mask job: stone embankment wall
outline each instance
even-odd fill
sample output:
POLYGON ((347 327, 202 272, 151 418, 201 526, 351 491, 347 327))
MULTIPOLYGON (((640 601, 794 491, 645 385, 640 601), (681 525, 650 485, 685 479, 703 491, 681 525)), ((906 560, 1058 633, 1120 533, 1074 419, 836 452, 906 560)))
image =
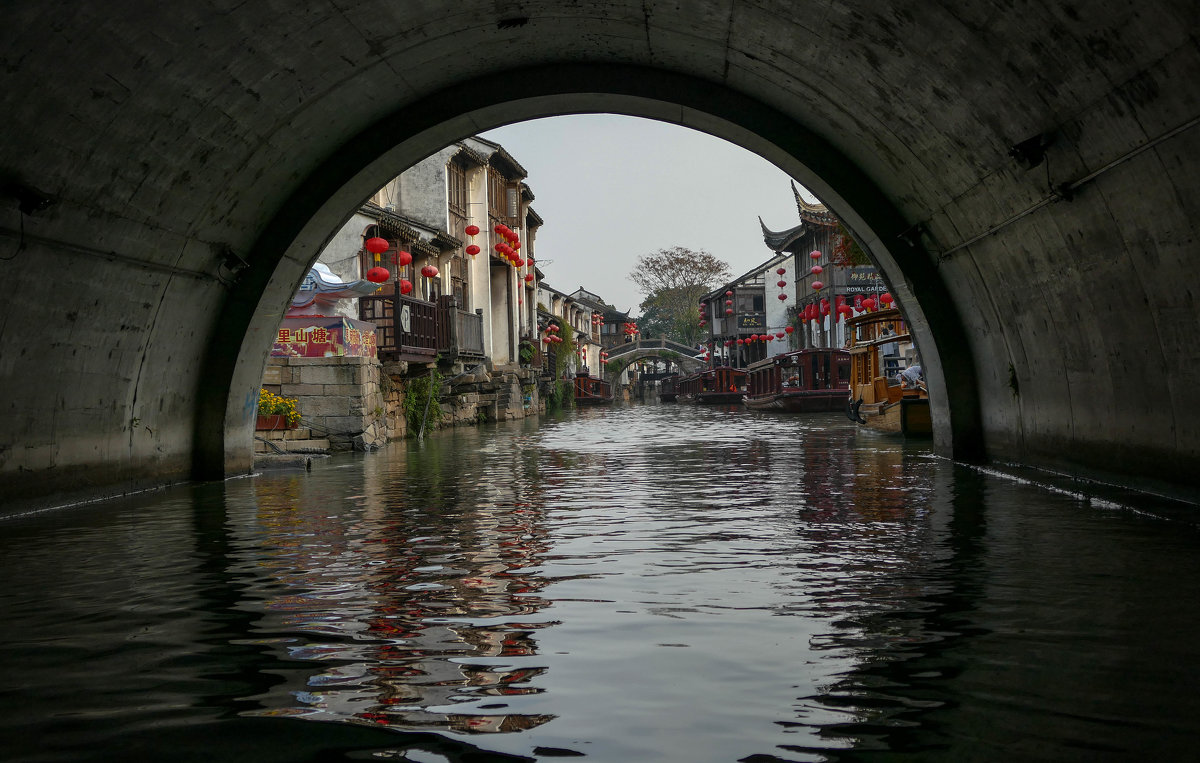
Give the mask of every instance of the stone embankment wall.
POLYGON ((264 374, 263 385, 268 390, 296 400, 302 419, 301 427, 311 430, 313 440, 328 440, 329 449, 335 451, 372 449, 404 435, 403 418, 392 415, 381 384, 380 364, 377 359, 355 357, 302 358, 270 357, 264 374))
MULTIPOLYGON (((281 450, 293 452, 369 450, 416 433, 415 424, 411 431, 404 410, 404 396, 411 383, 427 375, 430 369, 403 363, 382 364, 377 359, 348 357, 318 358, 270 357, 263 379, 263 387, 284 397, 295 398, 302 418, 300 429, 277 432, 258 432, 256 436, 273 441, 275 448, 265 443, 256 443, 256 452, 269 453, 281 450)), ((436 392, 442 413, 441 421, 426 421, 425 432, 447 426, 473 425, 486 421, 514 420, 546 412, 535 370, 527 368, 506 367, 442 377, 442 384, 436 392)))

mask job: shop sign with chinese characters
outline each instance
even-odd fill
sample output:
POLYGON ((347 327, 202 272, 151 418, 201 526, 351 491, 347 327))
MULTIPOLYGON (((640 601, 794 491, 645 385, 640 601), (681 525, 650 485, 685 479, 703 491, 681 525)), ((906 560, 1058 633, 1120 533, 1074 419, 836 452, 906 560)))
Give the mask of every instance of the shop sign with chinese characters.
POLYGON ((343 317, 302 316, 284 319, 277 331, 271 354, 277 357, 376 357, 375 324, 343 317))

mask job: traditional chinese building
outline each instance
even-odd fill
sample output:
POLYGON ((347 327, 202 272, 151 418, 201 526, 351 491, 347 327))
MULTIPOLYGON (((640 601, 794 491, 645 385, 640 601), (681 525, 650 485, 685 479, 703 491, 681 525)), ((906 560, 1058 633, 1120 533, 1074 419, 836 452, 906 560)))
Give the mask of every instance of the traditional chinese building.
POLYGON ((878 297, 887 291, 878 272, 855 247, 836 216, 823 204, 807 201, 793 182, 792 189, 800 221, 797 226, 778 232, 771 230, 760 220, 765 245, 779 256, 787 254, 791 261, 788 282, 794 289, 788 323, 796 328, 791 340, 793 347, 843 347, 846 340, 844 317, 839 315, 837 307, 846 304, 860 311, 863 299, 878 297))
POLYGON ((714 365, 728 365, 743 368, 752 362, 763 359, 786 349, 783 340, 775 337, 775 333, 784 333, 788 322, 787 300, 779 300, 777 283, 789 273, 791 255, 780 253, 703 296, 699 305, 702 320, 708 331, 706 343, 714 365), (776 273, 782 267, 784 274, 776 273))

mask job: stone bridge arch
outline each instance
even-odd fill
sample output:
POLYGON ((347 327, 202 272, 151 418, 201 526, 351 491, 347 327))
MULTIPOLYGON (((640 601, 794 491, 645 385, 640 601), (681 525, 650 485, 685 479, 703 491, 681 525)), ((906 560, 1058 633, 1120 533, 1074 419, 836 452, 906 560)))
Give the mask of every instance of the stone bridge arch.
POLYGON ((641 339, 611 348, 608 352, 609 361, 619 363, 622 369, 634 361, 652 358, 668 360, 677 364, 683 373, 692 373, 700 370, 707 365, 705 361, 699 359, 693 349, 669 340, 660 339, 641 339))
POLYGON ((948 456, 1035 464, 1191 497, 1200 489, 1200 422, 1190 411, 1195 374, 1197 194, 1193 178, 1200 160, 1200 64, 1194 13, 1187 4, 1150 0, 1128 9, 1010 8, 975 0, 948 9, 893 3, 797 3, 778 9, 704 2, 611 4, 604 14, 553 0, 517 7, 465 0, 451 12, 368 0, 345 7, 311 1, 284 15, 271 7, 197 0, 182 13, 147 0, 64 14, 54 3, 17 2, 1 35, 0 95, 6 115, 0 152, 0 279, 9 287, 0 328, 0 372, 8 415, 0 426, 0 473, 15 500, 51 502, 243 472, 249 467, 253 397, 276 321, 310 262, 352 209, 391 176, 453 140, 516 120, 583 112, 623 112, 703 130, 744 146, 780 166, 833 208, 879 264, 919 338, 934 403, 936 443, 948 456))

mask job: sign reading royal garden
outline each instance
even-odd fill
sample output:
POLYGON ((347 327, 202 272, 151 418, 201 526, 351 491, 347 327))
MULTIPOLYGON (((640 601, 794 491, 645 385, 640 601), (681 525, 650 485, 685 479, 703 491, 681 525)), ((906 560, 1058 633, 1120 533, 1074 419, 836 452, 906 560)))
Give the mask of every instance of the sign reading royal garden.
POLYGON ((886 286, 876 268, 872 266, 857 266, 850 269, 846 276, 844 293, 851 294, 873 294, 887 291, 886 286))
POLYGON ((375 324, 345 317, 300 316, 284 318, 277 332, 271 355, 277 357, 376 357, 375 324))

